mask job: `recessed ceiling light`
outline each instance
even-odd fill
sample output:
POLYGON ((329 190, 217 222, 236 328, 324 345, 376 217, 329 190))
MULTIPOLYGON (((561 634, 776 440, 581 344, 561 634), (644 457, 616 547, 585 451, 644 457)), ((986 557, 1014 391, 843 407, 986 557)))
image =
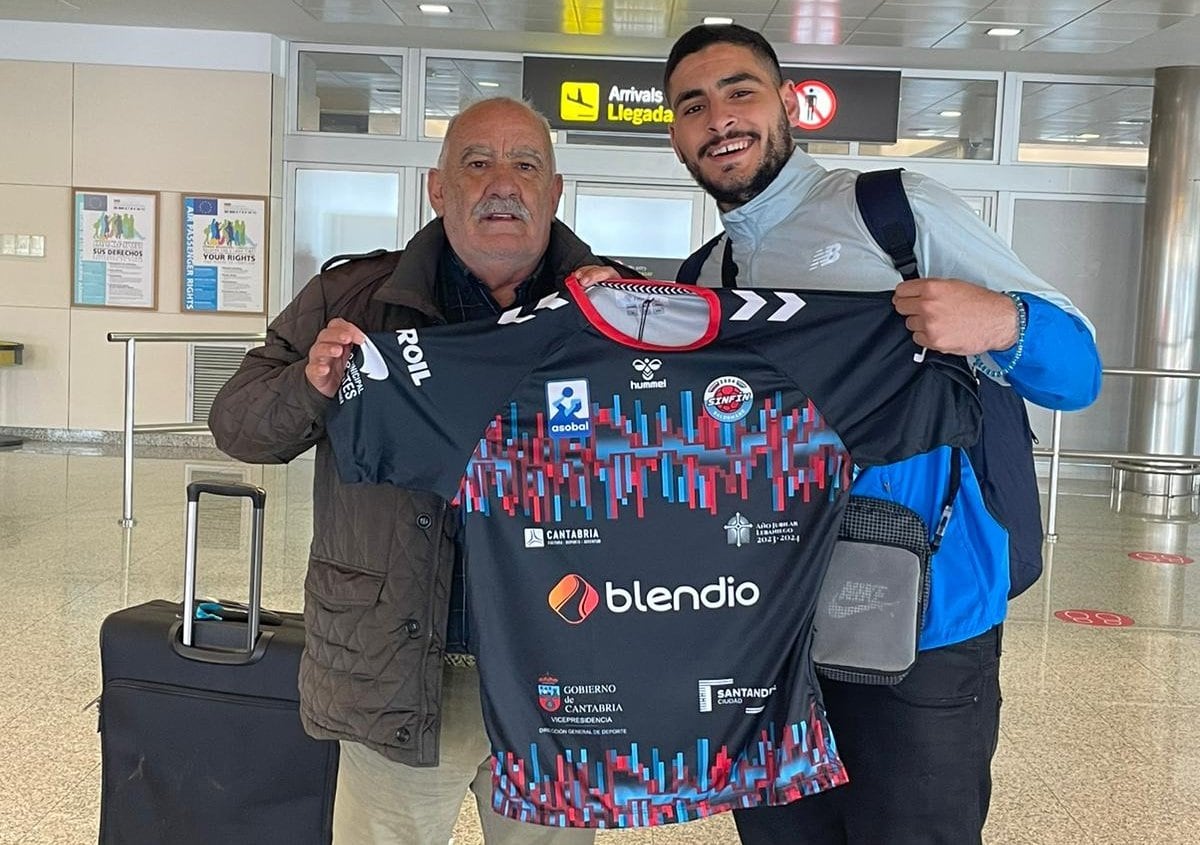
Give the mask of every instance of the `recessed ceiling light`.
POLYGON ((733 24, 735 20, 731 17, 723 16, 708 16, 703 19, 703 25, 726 25, 733 24))
POLYGON ((432 15, 446 15, 451 13, 451 9, 448 5, 440 4, 433 4, 423 3, 418 5, 418 8, 422 13, 432 15))
POLYGON ((957 117, 961 117, 962 112, 958 110, 944 110, 939 112, 939 116, 944 117, 952 118, 957 117))
POLYGON ((1142 145, 1142 142, 1137 140, 1119 140, 1117 143, 1121 145, 1142 145))
POLYGON ((1143 119, 1126 119, 1117 121, 1117 125, 1130 126, 1142 126, 1147 125, 1150 121, 1143 119))
POLYGON ((1096 133, 1086 132, 1088 133, 1079 133, 1077 137, 1081 139, 1088 140, 1093 140, 1101 138, 1100 134, 1096 133))
POLYGON ((986 32, 987 36, 1000 37, 1012 37, 1021 33, 1024 29, 1016 27, 991 27, 986 32))
POLYGON ((480 87, 492 88, 496 88, 500 87, 500 83, 493 81, 479 81, 478 83, 480 87))

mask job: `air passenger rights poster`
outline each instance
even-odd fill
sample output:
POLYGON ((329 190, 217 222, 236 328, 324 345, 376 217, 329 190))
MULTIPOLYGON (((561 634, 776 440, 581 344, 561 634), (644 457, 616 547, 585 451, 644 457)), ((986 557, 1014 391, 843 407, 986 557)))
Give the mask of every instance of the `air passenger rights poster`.
POLYGON ((74 248, 73 305, 153 309, 157 307, 157 212, 158 194, 77 189, 74 193, 74 248))
POLYGON ((265 198, 201 196, 186 195, 183 200, 184 252, 183 311, 189 312, 265 313, 267 208, 265 198))

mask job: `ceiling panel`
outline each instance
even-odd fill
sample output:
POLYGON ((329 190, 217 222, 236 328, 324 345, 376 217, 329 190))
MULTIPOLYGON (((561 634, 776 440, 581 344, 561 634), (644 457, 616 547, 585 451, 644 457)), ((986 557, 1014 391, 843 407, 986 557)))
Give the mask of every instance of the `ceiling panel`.
POLYGON ((861 19, 835 19, 826 18, 814 20, 802 20, 789 23, 776 23, 770 22, 760 31, 771 42, 777 44, 820 45, 834 45, 843 43, 844 38, 854 31, 861 19))
POLYGON ((947 48, 998 51, 1017 51, 1039 38, 1048 34, 1053 30, 1048 27, 1027 26, 1017 35, 1010 37, 996 37, 985 34, 994 25, 987 23, 964 23, 944 38, 938 41, 935 46, 939 48, 947 48))
POLYGON ((779 48, 785 60, 866 66, 965 68, 1061 73, 1146 74, 1158 66, 1196 64, 1200 57, 1200 0, 879 0, 443 0, 453 11, 447 16, 423 15, 416 0, 210 0, 188 3, 157 0, 0 0, 0 18, 42 21, 272 33, 286 40, 320 43, 518 52, 579 53, 661 57, 671 48, 671 38, 709 14, 725 13, 764 33, 779 48), (982 37, 980 29, 1000 23, 1019 24, 1028 31, 1011 40, 982 37), (933 24, 945 25, 945 33, 936 33, 933 24), (805 52, 810 45, 827 49, 805 52))
POLYGON ((400 21, 394 11, 381 0, 293 0, 296 4, 316 20, 329 23, 356 23, 397 25, 400 21))
POLYGON ((845 39, 843 43, 854 45, 876 47, 907 47, 926 48, 933 47, 941 36, 933 35, 922 36, 896 33, 894 34, 855 32, 845 39))
POLYGON ((1123 41, 1107 41, 1091 39, 1072 39, 1055 36, 1050 36, 1041 39, 1023 48, 1022 52, 1053 52, 1087 54, 1106 54, 1126 46, 1131 42, 1123 41))
POLYGON ((1104 12, 1132 12, 1166 14, 1184 14, 1193 15, 1200 14, 1200 0, 1111 0, 1104 7, 1104 12))

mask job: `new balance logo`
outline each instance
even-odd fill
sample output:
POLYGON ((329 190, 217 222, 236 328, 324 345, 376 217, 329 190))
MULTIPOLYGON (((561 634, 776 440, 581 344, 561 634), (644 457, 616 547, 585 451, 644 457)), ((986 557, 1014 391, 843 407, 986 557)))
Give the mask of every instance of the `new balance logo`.
POLYGON ((821 248, 814 253, 809 266, 810 271, 822 267, 831 265, 839 260, 842 247, 841 243, 837 242, 821 248))

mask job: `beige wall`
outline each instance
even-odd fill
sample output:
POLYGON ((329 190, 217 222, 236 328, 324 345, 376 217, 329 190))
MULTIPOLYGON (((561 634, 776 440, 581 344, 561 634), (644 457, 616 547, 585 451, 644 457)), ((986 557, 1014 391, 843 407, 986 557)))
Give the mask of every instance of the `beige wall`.
MULTIPOLYGON (((0 337, 25 343, 25 365, 0 370, 0 426, 114 430, 122 426, 123 347, 105 341, 108 331, 262 332, 264 316, 181 314, 181 196, 184 191, 272 196, 271 290, 278 291, 281 171, 282 84, 270 73, 241 71, 195 70, 38 62, 0 61, 0 107, 5 131, 0 132, 0 233, 44 234, 47 242, 45 258, 0 256, 0 337), (71 307, 71 186, 160 191, 158 309, 153 311, 71 307)), ((138 348, 137 421, 178 422, 186 416, 187 350, 184 344, 152 344, 138 348)))

